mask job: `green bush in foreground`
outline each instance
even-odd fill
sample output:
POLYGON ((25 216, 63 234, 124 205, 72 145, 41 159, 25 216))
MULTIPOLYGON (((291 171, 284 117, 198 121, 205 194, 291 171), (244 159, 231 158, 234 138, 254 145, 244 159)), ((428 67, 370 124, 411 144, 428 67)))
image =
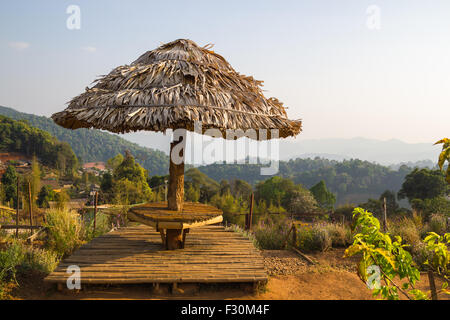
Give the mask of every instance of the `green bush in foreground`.
POLYGON ((19 272, 37 271, 48 274, 54 270, 58 263, 58 258, 56 253, 49 251, 28 246, 17 240, 15 240, 7 246, 4 250, 0 251, 0 299, 6 298, 7 294, 6 286, 11 281, 16 282, 16 277, 19 272))
MULTIPOLYGON (((361 208, 355 208, 353 230, 356 231, 353 244, 345 251, 345 257, 349 257, 360 253, 362 257, 358 265, 358 274, 361 280, 367 284, 373 291, 373 296, 380 296, 385 299, 399 300, 399 292, 409 299, 429 299, 429 294, 415 288, 416 282, 420 280, 420 273, 418 267, 413 261, 412 255, 406 250, 401 237, 397 235, 393 241, 388 233, 380 232, 380 222, 369 212, 361 208)), ((423 241, 419 253, 423 254, 424 264, 430 270, 445 279, 440 292, 450 294, 447 289, 450 278, 450 254, 448 248, 450 244, 450 233, 441 236, 431 231, 423 241)))

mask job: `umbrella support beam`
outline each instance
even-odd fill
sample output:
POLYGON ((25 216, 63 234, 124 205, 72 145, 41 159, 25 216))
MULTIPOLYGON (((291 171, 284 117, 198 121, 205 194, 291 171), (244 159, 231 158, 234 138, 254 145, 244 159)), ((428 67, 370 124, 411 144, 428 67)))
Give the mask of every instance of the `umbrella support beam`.
POLYGON ((167 194, 168 204, 168 209, 176 211, 182 211, 183 207, 184 197, 184 148, 186 144, 186 133, 178 138, 182 141, 175 141, 171 142, 170 149, 169 181, 168 196, 167 194), (181 163, 177 164, 172 160, 180 160, 181 157, 181 163))

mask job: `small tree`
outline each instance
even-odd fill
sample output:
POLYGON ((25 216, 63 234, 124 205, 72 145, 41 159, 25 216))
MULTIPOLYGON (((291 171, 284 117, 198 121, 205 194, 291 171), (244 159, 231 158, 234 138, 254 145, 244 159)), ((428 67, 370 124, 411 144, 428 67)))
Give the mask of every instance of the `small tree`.
POLYGON ((6 170, 2 177, 1 182, 3 186, 4 194, 4 200, 13 204, 14 208, 17 204, 17 182, 18 176, 16 171, 14 167, 10 165, 9 165, 6 170))
POLYGON ((447 192, 448 188, 447 184, 443 175, 440 170, 420 169, 416 168, 410 173, 405 177, 405 180, 398 194, 398 198, 402 199, 406 197, 410 202, 414 199, 421 199, 421 200, 434 198, 443 195, 447 192))
MULTIPOLYGON (((113 170, 112 181, 113 186, 112 190, 115 194, 116 198, 116 202, 124 204, 133 204, 150 200, 152 196, 152 191, 147 182, 148 174, 146 170, 139 165, 128 151, 125 157, 121 163, 113 170)), ((106 187, 107 181, 103 180, 104 183, 103 187, 106 187)))
POLYGON ((294 213, 310 213, 316 211, 317 207, 317 202, 314 197, 312 193, 308 190, 299 186, 298 188, 290 193, 290 200, 289 204, 288 209, 294 213))
POLYGON ((336 201, 336 198, 334 194, 327 189, 326 185, 324 180, 321 180, 321 181, 312 187, 311 186, 310 190, 317 202, 320 208, 327 210, 332 210, 336 201))
POLYGON ((66 191, 65 190, 61 190, 61 191, 55 194, 56 206, 57 209, 60 210, 66 210, 67 208, 67 204, 70 200, 70 198, 66 191))
POLYGON ((39 207, 45 208, 49 208, 49 202, 55 200, 55 196, 56 194, 53 190, 51 186, 47 185, 44 185, 38 194, 37 203, 39 207))

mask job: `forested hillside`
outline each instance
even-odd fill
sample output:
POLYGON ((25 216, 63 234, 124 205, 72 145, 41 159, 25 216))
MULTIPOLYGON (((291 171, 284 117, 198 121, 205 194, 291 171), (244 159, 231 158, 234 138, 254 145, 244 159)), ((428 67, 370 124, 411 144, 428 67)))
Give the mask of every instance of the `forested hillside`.
POLYGON ((0 152, 18 152, 30 158, 35 156, 39 159, 41 163, 47 166, 64 171, 68 174, 72 173, 77 168, 77 159, 69 144, 60 142, 47 132, 30 126, 25 121, 16 121, 0 115, 0 152))
POLYGON ((168 156, 163 152, 139 146, 124 139, 119 136, 93 129, 85 129, 69 130, 56 125, 50 118, 19 112, 10 108, 0 106, 0 114, 16 120, 25 120, 32 126, 44 130, 48 132, 59 140, 69 143, 75 153, 81 162, 106 161, 119 153, 123 153, 128 149, 144 168, 148 170, 151 175, 158 174, 158 175, 168 173, 168 156))

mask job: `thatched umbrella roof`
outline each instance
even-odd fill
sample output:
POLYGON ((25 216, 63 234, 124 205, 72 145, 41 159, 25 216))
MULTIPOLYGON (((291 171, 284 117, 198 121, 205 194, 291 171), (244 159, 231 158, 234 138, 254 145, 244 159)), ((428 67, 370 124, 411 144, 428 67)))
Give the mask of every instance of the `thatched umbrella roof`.
POLYGON ((120 66, 95 81, 95 85, 71 100, 67 109, 52 115, 52 119, 61 126, 72 129, 83 128, 97 128, 119 133, 142 130, 159 131, 181 128, 193 131, 195 121, 201 121, 203 130, 210 128, 217 128, 224 132, 228 129, 279 129, 279 137, 296 136, 301 130, 301 120, 288 120, 283 104, 275 98, 265 98, 261 89, 262 81, 237 73, 223 57, 205 47, 200 47, 191 40, 180 39, 161 46, 154 50, 146 52, 130 65, 120 66))

